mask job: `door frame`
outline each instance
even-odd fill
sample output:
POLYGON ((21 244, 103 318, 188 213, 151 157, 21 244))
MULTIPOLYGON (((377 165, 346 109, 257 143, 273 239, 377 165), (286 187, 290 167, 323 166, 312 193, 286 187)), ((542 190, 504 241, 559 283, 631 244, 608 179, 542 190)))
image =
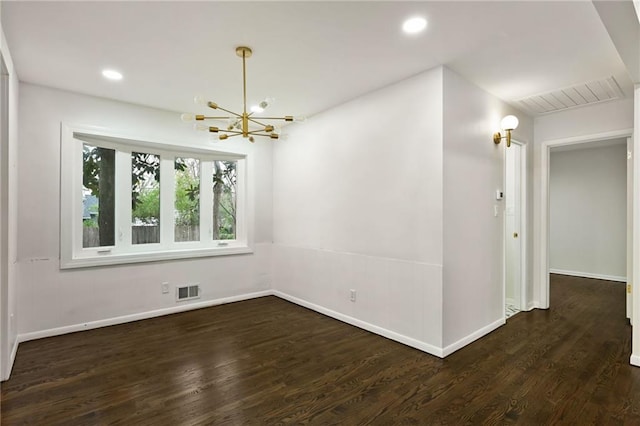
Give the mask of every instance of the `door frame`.
POLYGON ((9 190, 8 179, 10 166, 8 157, 9 149, 9 113, 8 109, 9 103, 9 74, 4 57, 0 51, 0 170, 0 380, 9 379, 8 367, 10 358, 9 339, 8 295, 9 279, 9 252, 8 243, 9 213, 8 194, 9 190))
POLYGON ((540 158, 540 201, 538 213, 540 218, 540 230, 536 233, 539 244, 538 262, 537 299, 536 307, 542 309, 549 309, 549 220, 549 174, 550 154, 551 148, 562 146, 582 144, 599 141, 632 137, 633 133, 633 129, 619 130, 595 134, 552 140, 544 141, 541 143, 540 158))
POLYGON ((626 294, 626 315, 632 325, 633 322, 633 294, 629 292, 634 282, 633 259, 633 253, 634 211, 635 207, 633 202, 635 185, 634 180, 634 155, 633 138, 629 137, 626 142, 627 152, 627 212, 627 225, 626 266, 627 280, 626 285, 627 289, 626 294))
MULTIPOLYGON (((527 144, 516 140, 512 139, 510 143, 519 146, 520 150, 520 225, 519 238, 521 262, 520 271, 520 311, 530 310, 531 308, 527 302, 527 290, 526 286, 527 278, 527 242, 528 238, 527 209, 528 189, 527 174, 527 144)), ((507 156, 505 150, 503 169, 503 178, 505 194, 505 203, 503 211, 503 292, 503 305, 506 306, 507 268, 506 251, 508 235, 507 236, 506 205, 506 170, 507 156)))

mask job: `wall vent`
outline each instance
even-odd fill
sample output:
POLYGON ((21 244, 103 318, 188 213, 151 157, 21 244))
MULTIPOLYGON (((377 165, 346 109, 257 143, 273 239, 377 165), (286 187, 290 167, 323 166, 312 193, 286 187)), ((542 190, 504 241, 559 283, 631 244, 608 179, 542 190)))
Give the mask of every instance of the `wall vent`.
POLYGON ((176 287, 176 301, 182 301, 200 298, 200 289, 199 285, 195 284, 194 285, 182 286, 176 287))
POLYGON ((516 102, 520 107, 533 114, 542 114, 559 111, 582 106, 623 98, 624 95, 614 76, 599 80, 585 83, 562 89, 552 91, 547 93, 536 95, 521 99, 516 102))

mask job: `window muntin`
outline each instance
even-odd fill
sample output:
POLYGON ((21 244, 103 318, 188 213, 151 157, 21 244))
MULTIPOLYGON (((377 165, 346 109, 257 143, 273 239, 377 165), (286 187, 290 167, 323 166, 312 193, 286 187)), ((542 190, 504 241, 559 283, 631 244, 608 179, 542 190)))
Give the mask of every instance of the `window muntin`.
POLYGON ((60 265, 62 269, 93 266, 246 253, 252 253, 248 214, 252 215, 251 204, 247 204, 247 154, 221 152, 193 146, 183 146, 144 141, 139 138, 124 138, 120 135, 113 135, 99 128, 68 126, 62 124, 61 184, 61 252, 60 265), (115 153, 115 203, 113 245, 88 247, 83 246, 83 196, 89 190, 83 184, 84 146, 108 149, 115 153), (197 159, 199 163, 200 183, 198 190, 200 199, 199 210, 199 236, 191 241, 175 241, 175 205, 176 201, 175 158, 197 159), (235 227, 226 221, 221 222, 226 228, 225 241, 214 239, 215 231, 221 224, 213 225, 213 177, 216 161, 228 162, 235 165, 235 177, 234 188, 226 190, 228 201, 225 205, 230 210, 235 203, 235 227), (134 166, 139 159, 137 155, 149 155, 153 169, 142 182, 150 187, 145 190, 154 191, 160 205, 154 209, 152 214, 141 214, 134 204, 134 193, 142 188, 136 185, 134 166), (134 227, 141 222, 153 225, 157 223, 159 230, 158 236, 148 237, 144 242, 134 239, 134 227), (159 158, 159 177, 151 176, 156 174, 159 158))

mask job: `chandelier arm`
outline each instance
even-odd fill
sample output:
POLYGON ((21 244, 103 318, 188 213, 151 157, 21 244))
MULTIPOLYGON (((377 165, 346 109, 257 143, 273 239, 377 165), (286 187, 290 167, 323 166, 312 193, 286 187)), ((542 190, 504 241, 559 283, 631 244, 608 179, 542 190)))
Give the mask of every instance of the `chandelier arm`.
POLYGON ((287 117, 257 117, 258 119, 267 120, 287 120, 287 117))
POLYGON ((229 110, 223 108, 219 106, 215 109, 218 109, 228 113, 234 115, 235 117, 242 118, 242 115, 229 110))
POLYGON ((269 124, 266 124, 256 120, 249 117, 248 120, 256 124, 260 125, 264 127, 265 127, 269 124))
POLYGON ((228 137, 225 139, 229 139, 233 137, 241 135, 241 133, 236 133, 238 134, 224 134, 228 137))
POLYGON ((228 130, 224 130, 220 129, 219 132, 222 133, 227 133, 235 135, 243 134, 242 133, 241 131, 228 130))
POLYGON ((204 115, 203 120, 227 120, 231 118, 233 118, 228 116, 224 117, 210 116, 205 116, 204 115))

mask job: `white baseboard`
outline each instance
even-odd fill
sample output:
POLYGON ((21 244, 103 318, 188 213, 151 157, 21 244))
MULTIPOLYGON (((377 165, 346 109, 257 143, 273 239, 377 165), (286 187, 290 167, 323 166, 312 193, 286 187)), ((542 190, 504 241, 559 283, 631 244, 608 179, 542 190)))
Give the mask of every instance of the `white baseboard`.
POLYGON ((8 364, 6 366, 5 371, 0 371, 0 381, 4 381, 9 379, 15 360, 19 343, 17 339, 14 342, 9 358, 8 364))
POLYGON ((611 281, 622 282, 626 282, 627 278, 623 276, 616 276, 590 273, 586 272, 574 271, 555 269, 550 269, 549 272, 555 274, 571 276, 589 278, 611 281))
MULTIPOLYGON (((425 352, 438 357, 443 358, 451 354, 478 339, 486 335, 506 323, 503 317, 444 348, 429 344, 370 323, 358 319, 290 295, 277 290, 266 290, 257 292, 194 303, 106 319, 27 333, 19 334, 11 353, 9 373, 15 359, 19 343, 37 339, 114 325, 182 312, 272 295, 336 319, 425 352)), ((633 365, 640 367, 640 356, 632 355, 629 362, 633 365)), ((527 304, 527 310, 538 308, 538 302, 532 301, 527 304)))
POLYGON ((293 303, 307 308, 346 323, 382 336, 441 358, 444 357, 442 348, 409 337, 355 318, 338 312, 290 295, 274 289, 273 294, 276 296, 293 303))
POLYGON ((448 346, 443 349, 443 357, 445 357, 460 349, 478 339, 488 334, 506 323, 504 317, 470 334, 448 346))
POLYGON ((7 379, 10 375, 16 358, 19 342, 17 335, 15 340, 14 343, 9 360, 9 364, 7 368, 7 379))
POLYGON ((258 292, 178 306, 100 320, 84 323, 20 334, 13 349, 11 362, 15 359, 18 343, 75 332, 131 322, 166 315, 261 297, 273 295, 301 306, 390 339, 438 357, 443 358, 494 330, 505 323, 504 318, 486 326, 450 345, 444 349, 358 319, 321 306, 276 290, 266 290, 258 292))
MULTIPOLYGON (((533 301, 529 301, 524 308, 517 308, 521 311, 530 311, 535 308, 537 307, 537 302, 533 301)), ((514 300, 510 298, 506 298, 505 301, 506 305, 516 306, 515 300, 514 300)))
POLYGON ((93 329, 182 312, 261 297, 274 295, 282 299, 315 311, 344 322, 410 346, 441 358, 444 354, 441 348, 383 328, 303 300, 279 291, 270 290, 206 301, 150 311, 84 323, 20 334, 13 353, 14 358, 18 343, 75 332, 93 329))
POLYGON ((75 332, 131 322, 145 319, 198 309, 229 303, 252 299, 265 296, 274 295, 271 290, 257 292, 217 299, 181 305, 139 313, 110 318, 101 320, 38 331, 34 332, 19 334, 15 349, 17 352, 17 343, 75 332))

